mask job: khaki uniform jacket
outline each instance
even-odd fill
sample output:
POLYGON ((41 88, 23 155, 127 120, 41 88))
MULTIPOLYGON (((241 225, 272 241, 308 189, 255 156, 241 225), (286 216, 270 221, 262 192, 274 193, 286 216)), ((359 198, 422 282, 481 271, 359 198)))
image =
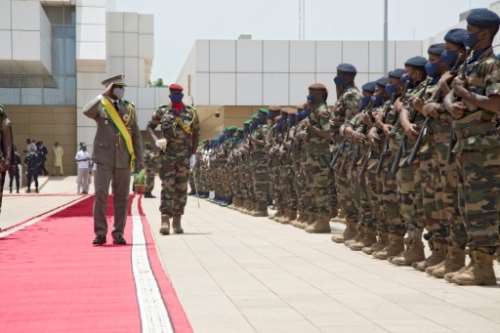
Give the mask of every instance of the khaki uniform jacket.
MULTIPOLYGON (((130 158, 125 142, 119 133, 115 128, 100 102, 103 97, 99 96, 84 107, 83 112, 86 116, 95 120, 97 124, 97 132, 94 140, 93 159, 95 163, 117 168, 130 168, 130 158)), ((118 104, 118 111, 124 120, 131 135, 136 157, 135 168, 139 172, 139 168, 142 164, 143 153, 141 132, 137 124, 135 109, 132 103, 122 99, 118 104), (131 108, 132 112, 128 109, 131 108)))

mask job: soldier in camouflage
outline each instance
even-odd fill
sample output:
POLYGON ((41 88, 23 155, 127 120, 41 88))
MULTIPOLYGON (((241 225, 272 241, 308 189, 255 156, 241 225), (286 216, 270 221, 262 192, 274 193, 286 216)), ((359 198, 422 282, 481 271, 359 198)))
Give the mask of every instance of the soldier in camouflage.
POLYGON ((152 146, 150 143, 146 143, 145 145, 143 162, 144 161, 146 179, 145 180, 145 191, 144 198, 156 198, 152 193, 154 189, 155 176, 158 170, 158 154, 154 151, 152 146))
POLYGON ((500 113, 500 63, 493 53, 492 44, 500 24, 500 19, 497 14, 487 9, 476 9, 471 11, 467 18, 468 24, 465 45, 472 51, 459 71, 461 74, 452 81, 452 90, 445 99, 445 108, 453 118, 453 127, 457 141, 454 151, 459 175, 459 204, 464 220, 471 260, 469 265, 455 273, 450 273, 447 280, 460 285, 496 285, 497 281, 493 267, 494 254, 499 245, 500 207, 500 147, 496 125, 497 118, 500 113))
POLYGON ((183 233, 181 220, 187 200, 187 186, 189 175, 189 168, 190 156, 196 152, 199 136, 199 122, 196 109, 183 103, 183 88, 177 84, 169 85, 171 104, 162 106, 154 113, 148 125, 149 132, 160 151, 160 168, 159 172, 162 184, 160 209, 161 215, 161 224, 160 233, 167 236, 170 231, 170 221, 172 218, 172 225, 174 233, 183 233), (153 131, 160 125, 162 137, 158 138, 153 131))

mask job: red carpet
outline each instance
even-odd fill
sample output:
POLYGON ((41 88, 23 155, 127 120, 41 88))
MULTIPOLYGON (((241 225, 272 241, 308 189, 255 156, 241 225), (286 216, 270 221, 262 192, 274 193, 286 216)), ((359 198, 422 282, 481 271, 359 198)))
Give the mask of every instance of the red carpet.
MULTIPOLYGON (((36 224, 0 240, 0 332, 140 332, 141 323, 131 264, 131 246, 119 247, 91 247, 93 235, 92 196, 36 224)), ((127 240, 131 240, 131 225, 129 217, 125 234, 127 240)), ((110 200, 109 214, 112 210, 112 201, 110 200)))

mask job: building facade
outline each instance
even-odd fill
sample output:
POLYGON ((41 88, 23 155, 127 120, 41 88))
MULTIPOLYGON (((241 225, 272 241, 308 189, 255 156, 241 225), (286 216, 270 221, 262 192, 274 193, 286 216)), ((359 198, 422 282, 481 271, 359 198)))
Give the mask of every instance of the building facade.
MULTIPOLYGON (((114 1, 98 0, 0 0, 0 102, 6 106, 14 125, 15 143, 22 152, 26 138, 41 140, 50 148, 56 140, 65 148, 64 168, 73 174, 75 170, 74 156, 79 142, 85 142, 92 151, 95 123, 82 115, 81 110, 83 106, 102 91, 101 81, 112 74, 125 73, 127 85, 127 98, 136 103, 140 126, 144 128, 156 105, 166 101, 168 94, 165 89, 149 87, 154 49, 154 15, 113 12, 114 1)), ((48 165, 52 166, 52 157, 50 153, 48 165)))
MULTIPOLYGON (((325 84, 329 90, 329 103, 333 104, 337 98, 333 79, 336 74, 336 66, 341 63, 353 63, 359 71, 355 81, 359 86, 371 80, 377 79, 383 76, 383 42, 379 41, 279 41, 240 39, 238 40, 197 40, 177 80, 187 88, 187 94, 199 108, 202 125, 202 138, 209 138, 227 125, 240 125, 253 112, 262 105, 297 105, 304 102, 307 94, 307 87, 311 84, 317 82, 325 84)), ((423 53, 423 41, 390 41, 389 46, 389 68, 402 67, 407 59, 414 55, 423 53)))

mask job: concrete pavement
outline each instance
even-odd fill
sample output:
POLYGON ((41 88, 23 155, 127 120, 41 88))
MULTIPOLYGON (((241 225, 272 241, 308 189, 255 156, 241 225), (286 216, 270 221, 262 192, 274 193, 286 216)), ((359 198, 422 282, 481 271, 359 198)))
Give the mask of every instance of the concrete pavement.
MULTIPOLYGON (((387 262, 379 261, 331 242, 329 235, 311 235, 290 226, 278 224, 266 218, 255 218, 201 200, 199 209, 196 198, 190 197, 184 220, 185 235, 160 236, 157 231, 160 223, 159 199, 143 199, 143 207, 153 231, 157 250, 164 269, 170 278, 195 332, 415 332, 464 332, 500 332, 500 287, 459 287, 408 268, 395 267, 387 262)), ((75 199, 75 177, 51 179, 39 195, 7 197, 0 220, 3 227, 75 199)), ((159 196, 159 182, 154 193, 159 196)), ((497 276, 500 276, 500 268, 497 264, 497 276)))

